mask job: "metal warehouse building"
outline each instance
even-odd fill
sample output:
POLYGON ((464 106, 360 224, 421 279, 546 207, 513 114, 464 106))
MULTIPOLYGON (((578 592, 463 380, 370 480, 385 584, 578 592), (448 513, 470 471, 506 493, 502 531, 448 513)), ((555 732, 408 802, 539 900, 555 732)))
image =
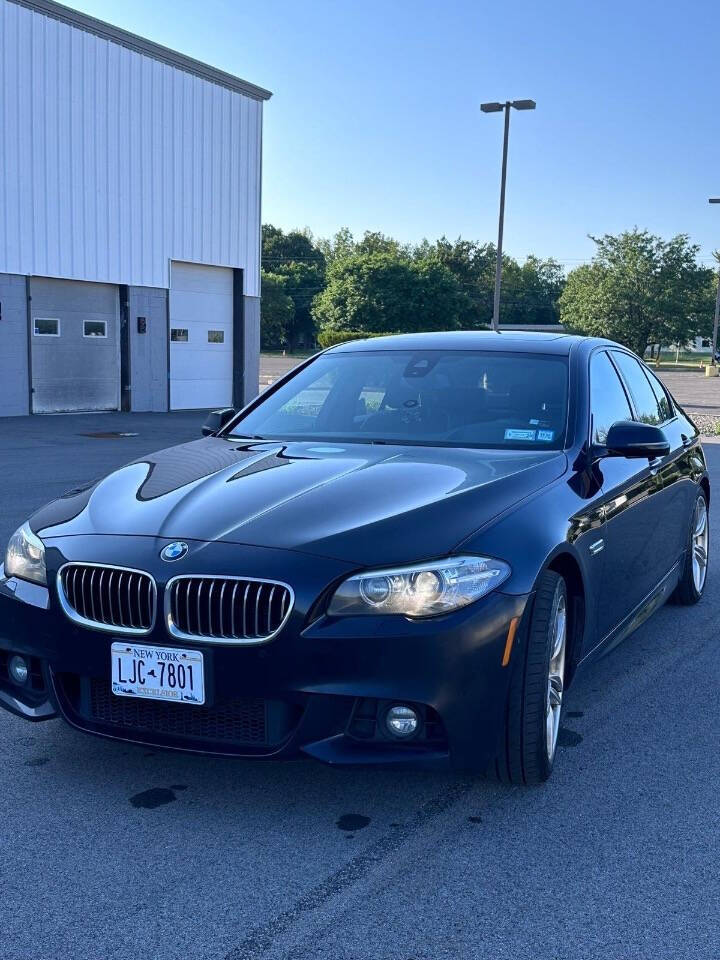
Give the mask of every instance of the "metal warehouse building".
POLYGON ((168 49, 47 0, 0 0, 0 416, 83 410, 157 411, 239 405, 258 390, 260 299, 260 224, 262 107, 270 92, 168 49))

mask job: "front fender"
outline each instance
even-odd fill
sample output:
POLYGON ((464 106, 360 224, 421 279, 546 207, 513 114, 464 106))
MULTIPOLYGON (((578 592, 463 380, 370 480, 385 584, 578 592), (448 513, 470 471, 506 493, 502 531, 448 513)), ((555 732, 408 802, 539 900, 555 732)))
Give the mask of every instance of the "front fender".
POLYGON ((457 548, 462 551, 496 557, 511 563, 512 575, 502 588, 504 593, 522 595, 533 594, 540 573, 551 565, 557 566, 569 560, 579 573, 584 602, 584 627, 581 648, 586 650, 595 640, 596 612, 600 589, 604 525, 601 511, 598 504, 599 494, 590 484, 578 483, 578 474, 569 474, 495 522, 476 532, 457 548))

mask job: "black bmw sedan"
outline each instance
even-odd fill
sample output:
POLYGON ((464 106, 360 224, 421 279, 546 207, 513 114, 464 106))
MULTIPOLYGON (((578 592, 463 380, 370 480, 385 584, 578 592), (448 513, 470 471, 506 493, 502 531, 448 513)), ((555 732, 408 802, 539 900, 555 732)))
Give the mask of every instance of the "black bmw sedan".
POLYGON ((145 457, 41 509, 11 537, 0 576, 0 704, 30 721, 61 717, 83 731, 123 740, 219 755, 276 759, 301 753, 331 763, 451 764, 515 782, 542 782, 552 771, 565 691, 579 669, 626 637, 667 599, 693 605, 703 594, 708 560, 708 474, 698 432, 656 377, 631 353, 610 341, 528 333, 453 333, 390 337, 341 345, 308 360, 244 409, 215 412, 206 425, 204 438, 145 457))

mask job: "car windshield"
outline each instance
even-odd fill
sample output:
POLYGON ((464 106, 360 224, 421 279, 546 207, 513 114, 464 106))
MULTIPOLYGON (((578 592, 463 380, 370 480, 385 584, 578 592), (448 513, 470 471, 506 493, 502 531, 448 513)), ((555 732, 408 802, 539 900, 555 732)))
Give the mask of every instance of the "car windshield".
POLYGON ((567 362, 565 357, 515 353, 456 351, 380 351, 332 352, 320 356, 232 425, 232 437, 290 440, 307 440, 518 449, 562 449, 567 419, 567 362))

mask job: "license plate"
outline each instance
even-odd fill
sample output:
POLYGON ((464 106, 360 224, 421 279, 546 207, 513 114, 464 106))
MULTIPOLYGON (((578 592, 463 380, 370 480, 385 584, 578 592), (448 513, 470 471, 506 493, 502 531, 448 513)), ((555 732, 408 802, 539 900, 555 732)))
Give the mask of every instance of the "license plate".
POLYGON ((131 644, 126 641, 112 642, 111 653, 111 687, 113 695, 160 700, 200 706, 205 703, 203 654, 198 651, 131 644))

